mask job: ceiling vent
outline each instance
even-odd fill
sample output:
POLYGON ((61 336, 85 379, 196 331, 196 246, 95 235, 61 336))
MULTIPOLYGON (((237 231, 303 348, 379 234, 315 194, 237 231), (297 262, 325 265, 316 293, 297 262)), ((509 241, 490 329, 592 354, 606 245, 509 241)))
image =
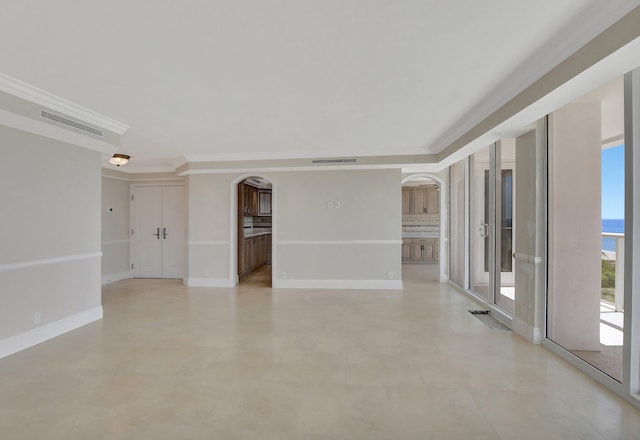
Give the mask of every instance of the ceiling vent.
POLYGON ((45 110, 41 110, 40 117, 51 120, 63 125, 77 129, 90 134, 102 137, 103 133, 102 131, 89 126, 80 122, 75 121, 68 118, 45 110))
POLYGON ((356 163, 358 159, 352 158, 336 158, 334 159, 316 159, 312 160, 313 165, 314 164, 329 164, 348 163, 356 163))

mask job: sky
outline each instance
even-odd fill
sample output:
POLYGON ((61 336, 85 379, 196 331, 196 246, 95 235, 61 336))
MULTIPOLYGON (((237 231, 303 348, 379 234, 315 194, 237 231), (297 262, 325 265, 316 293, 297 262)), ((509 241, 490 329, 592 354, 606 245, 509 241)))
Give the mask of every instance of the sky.
POLYGON ((602 150, 602 219, 624 219, 624 147, 622 145, 602 150))

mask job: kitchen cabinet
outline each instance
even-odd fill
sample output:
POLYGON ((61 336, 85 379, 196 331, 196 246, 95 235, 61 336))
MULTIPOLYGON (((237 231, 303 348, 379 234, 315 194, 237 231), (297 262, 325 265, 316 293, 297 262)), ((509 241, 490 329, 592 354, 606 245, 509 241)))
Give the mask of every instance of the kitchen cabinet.
POLYGON ((411 212, 411 188, 407 187, 402 187, 402 214, 410 214, 411 212))
POLYGON ((426 212, 429 214, 439 214, 439 196, 440 192, 438 190, 436 186, 426 188, 426 212))
POLYGON ((439 214, 439 192, 436 186, 431 186, 427 187, 402 187, 402 214, 418 215, 421 214, 439 214))
POLYGON ((410 261, 411 259, 411 250, 412 240, 410 239, 404 239, 402 245, 402 261, 410 261))
POLYGON ((271 215, 272 212, 271 207, 272 198, 272 194, 270 190, 260 190, 258 193, 258 215, 271 215))
POLYGON ((238 211, 241 216, 266 216, 271 215, 271 190, 267 190, 259 189, 241 182, 238 187, 238 211))
POLYGON ((266 264, 271 264, 271 241, 272 235, 269 233, 252 237, 240 238, 239 243, 238 267, 239 277, 241 278, 247 275, 266 264))
POLYGON ((402 262, 412 262, 435 263, 439 261, 439 246, 437 238, 404 238, 402 246, 402 262))

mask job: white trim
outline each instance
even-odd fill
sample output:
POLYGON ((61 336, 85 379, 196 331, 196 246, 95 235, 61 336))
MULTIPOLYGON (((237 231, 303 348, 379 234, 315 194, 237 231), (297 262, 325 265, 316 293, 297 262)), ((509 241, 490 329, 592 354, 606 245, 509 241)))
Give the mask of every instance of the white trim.
MULTIPOLYGON (((173 181, 180 182, 184 183, 184 177, 158 177, 154 179, 139 179, 134 177, 130 177, 112 176, 108 174, 102 174, 102 177, 109 179, 120 180, 134 184, 138 182, 169 182, 173 181)), ((122 173, 128 174, 147 173, 175 173, 177 170, 147 171, 137 171, 127 167, 127 169, 125 170, 111 166, 107 163, 102 165, 102 170, 109 170, 118 171, 122 173)))
POLYGON ((26 100, 49 108, 69 116, 121 135, 130 127, 127 125, 98 113, 94 111, 74 103, 31 85, 5 74, 0 73, 0 91, 13 95, 26 100))
POLYGON ((103 285, 123 280, 133 278, 133 271, 127 271, 119 273, 106 275, 102 276, 101 283, 103 285))
MULTIPOLYGON (((130 162, 124 167, 119 167, 112 165, 108 162, 108 157, 107 160, 103 161, 102 168, 111 170, 118 171, 129 174, 141 174, 164 173, 175 173, 177 169, 170 166, 152 165, 148 167, 137 167, 130 162)), ((142 180, 158 180, 160 179, 150 178, 148 179, 139 179, 142 180)), ((134 180, 139 180, 137 179, 131 179, 134 180)))
POLYGON ((97 151, 104 155, 110 155, 116 150, 117 146, 102 140, 98 139, 47 123, 1 109, 0 110, 0 124, 16 129, 45 137, 62 142, 97 151))
POLYGON ((40 326, 14 336, 0 340, 0 358, 6 357, 15 353, 83 326, 95 321, 102 319, 103 315, 102 305, 94 308, 72 315, 52 323, 40 326))
POLYGON ((42 266, 64 263, 74 261, 91 259, 95 258, 99 258, 102 256, 102 252, 95 252, 91 253, 88 253, 42 259, 0 265, 0 273, 5 272, 42 266))
MULTIPOLYGON (((120 177, 113 176, 102 174, 101 177, 104 178, 108 178, 110 179, 123 181, 127 182, 131 182, 132 180, 132 179, 120 177)), ((104 166, 101 168, 107 169, 111 169, 104 166)), ((120 171, 119 169, 118 171, 120 171)))
POLYGON ((235 287, 231 279, 225 278, 197 278, 189 277, 183 279, 183 283, 189 287, 224 287, 228 288, 231 287, 235 287))
POLYGON ((360 245, 402 245, 402 240, 326 240, 324 241, 280 241, 275 244, 279 245, 360 245))
POLYGON ((281 166, 254 168, 244 168, 204 169, 197 169, 193 170, 189 169, 179 173, 178 176, 209 174, 235 174, 239 173, 246 174, 250 176, 260 173, 271 172, 287 172, 310 171, 325 171, 348 170, 400 169, 406 166, 411 166, 416 164, 364 164, 362 165, 346 165, 338 166, 334 165, 328 166, 323 165, 309 166, 281 166))
POLYGON ((287 288, 310 289, 349 289, 372 290, 403 290, 403 284, 401 280, 324 280, 302 279, 274 279, 272 283, 274 288, 287 288))
POLYGON ((231 241, 187 241, 186 244, 190 246, 195 245, 229 245, 231 241))
POLYGON ((126 244, 130 243, 130 239, 120 239, 116 240, 102 241, 102 246, 118 244, 126 244))
POLYGON ((541 344, 542 340, 542 329, 534 327, 533 325, 528 324, 524 321, 518 317, 514 317, 512 321, 512 330, 524 338, 528 341, 534 344, 541 344))

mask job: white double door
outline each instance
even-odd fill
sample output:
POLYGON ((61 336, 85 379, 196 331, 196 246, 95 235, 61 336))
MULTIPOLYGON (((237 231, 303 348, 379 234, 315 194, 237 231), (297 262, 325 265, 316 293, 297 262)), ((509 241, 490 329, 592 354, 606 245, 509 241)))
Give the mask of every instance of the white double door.
POLYGON ((184 186, 134 186, 132 190, 131 210, 132 244, 132 260, 134 277, 147 278, 182 278, 184 273, 185 257, 185 220, 186 208, 184 190, 184 186))

